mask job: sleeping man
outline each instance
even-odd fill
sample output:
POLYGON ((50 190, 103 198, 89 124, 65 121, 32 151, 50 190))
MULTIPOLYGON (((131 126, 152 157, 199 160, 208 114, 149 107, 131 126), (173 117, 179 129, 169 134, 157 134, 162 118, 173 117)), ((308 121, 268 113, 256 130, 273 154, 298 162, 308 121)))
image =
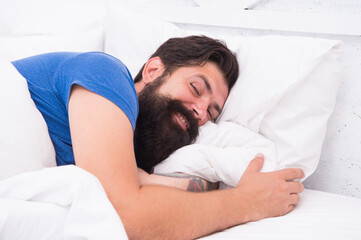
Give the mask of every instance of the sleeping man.
POLYGON ((75 164, 96 176, 102 184, 108 197, 121 218, 130 239, 143 239, 145 235, 150 239, 189 239, 198 237, 242 223, 285 214, 292 210, 299 201, 299 194, 303 189, 303 184, 291 180, 303 178, 302 169, 287 169, 266 173, 259 173, 263 163, 263 156, 259 155, 252 160, 236 188, 199 193, 193 193, 170 187, 144 184, 151 175, 137 170, 137 164, 149 173, 154 165, 182 146, 192 143, 198 132, 198 127, 215 118, 220 114, 229 92, 238 77, 238 66, 235 56, 220 42, 206 37, 193 36, 184 38, 174 38, 167 41, 152 55, 135 78, 135 85, 126 67, 118 59, 103 53, 51 53, 36 56, 12 62, 18 71, 26 78, 32 98, 46 121, 56 152, 57 165, 75 164))

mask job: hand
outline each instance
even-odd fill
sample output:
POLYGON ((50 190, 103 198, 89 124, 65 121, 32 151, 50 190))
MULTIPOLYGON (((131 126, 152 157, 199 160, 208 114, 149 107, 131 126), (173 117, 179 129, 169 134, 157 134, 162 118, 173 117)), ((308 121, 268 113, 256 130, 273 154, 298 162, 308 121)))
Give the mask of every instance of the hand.
POLYGON ((255 158, 251 162, 236 187, 243 193, 243 198, 247 204, 249 204, 250 209, 249 221, 253 221, 269 217, 274 217, 283 215, 294 209, 295 205, 299 202, 300 198, 299 193, 303 191, 304 187, 302 183, 293 180, 303 178, 304 174, 302 170, 298 168, 292 168, 263 173, 259 172, 263 166, 264 158, 262 154, 257 154, 255 158))

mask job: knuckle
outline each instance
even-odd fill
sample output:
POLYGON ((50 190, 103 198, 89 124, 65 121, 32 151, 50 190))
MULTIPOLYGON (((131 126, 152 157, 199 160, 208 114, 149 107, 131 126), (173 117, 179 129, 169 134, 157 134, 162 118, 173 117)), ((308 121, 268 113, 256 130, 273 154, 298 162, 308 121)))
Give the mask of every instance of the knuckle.
POLYGON ((292 175, 293 177, 294 175, 294 179, 302 178, 304 177, 304 173, 302 169, 298 168, 293 168, 291 173, 292 175))
POLYGON ((300 200, 300 196, 298 194, 294 194, 295 202, 296 203, 298 203, 300 200))
POLYGON ((293 169, 293 174, 295 177, 296 178, 300 176, 301 176, 301 170, 296 168, 293 169))
POLYGON ((295 205, 291 204, 289 207, 289 211, 287 213, 291 212, 295 207, 295 205))
POLYGON ((283 193, 288 192, 288 189, 289 187, 287 182, 281 182, 277 183, 277 184, 275 189, 278 194, 285 194, 283 193))
POLYGON ((304 187, 303 183, 299 182, 299 186, 300 192, 303 192, 304 191, 304 187))
POLYGON ((284 209, 281 215, 285 215, 290 212, 294 209, 294 205, 292 204, 287 204, 284 208, 284 209))
POLYGON ((297 174, 299 174, 298 178, 303 178, 305 175, 303 170, 302 169, 298 169, 299 173, 297 174))
POLYGON ((288 192, 289 191, 288 188, 289 188, 287 183, 283 183, 285 184, 281 184, 279 188, 280 192, 288 192))

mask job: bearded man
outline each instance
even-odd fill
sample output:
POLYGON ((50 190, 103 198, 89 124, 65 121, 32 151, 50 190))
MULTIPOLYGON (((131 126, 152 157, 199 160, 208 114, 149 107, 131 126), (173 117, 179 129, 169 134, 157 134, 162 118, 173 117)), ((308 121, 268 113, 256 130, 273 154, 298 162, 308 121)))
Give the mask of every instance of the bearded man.
POLYGON ((138 174, 137 165, 150 173, 153 166, 164 159, 175 150, 192 142, 198 134, 198 127, 215 118, 220 114, 229 92, 238 77, 238 66, 235 55, 221 42, 204 36, 192 36, 188 37, 168 39, 148 60, 133 81, 131 76, 125 65, 117 59, 104 53, 49 53, 15 61, 14 66, 27 80, 31 96, 46 122, 56 153, 57 165, 75 164, 96 176, 102 184, 108 197, 122 220, 129 238, 170 239, 196 238, 241 223, 284 214, 292 210, 299 199, 298 193, 303 190, 303 184, 289 180, 303 178, 303 172, 299 169, 286 169, 269 173, 259 173, 263 163, 263 156, 257 156, 250 164, 236 188, 195 194, 177 189, 163 186, 140 184, 138 174))

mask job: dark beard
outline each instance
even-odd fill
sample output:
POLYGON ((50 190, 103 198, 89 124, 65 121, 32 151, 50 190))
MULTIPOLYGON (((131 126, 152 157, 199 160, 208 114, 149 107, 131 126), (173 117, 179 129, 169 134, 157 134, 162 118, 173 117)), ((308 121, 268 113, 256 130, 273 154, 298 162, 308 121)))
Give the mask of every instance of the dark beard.
POLYGON ((139 115, 137 119, 136 127, 134 135, 135 137, 135 154, 138 167, 150 173, 155 165, 167 158, 171 153, 180 148, 193 142, 198 134, 198 122, 193 113, 185 108, 180 101, 172 99, 168 97, 160 95, 156 93, 159 88, 165 80, 163 76, 154 81, 153 83, 146 85, 139 95, 139 115), (186 132, 176 121, 174 117, 176 113, 179 113, 187 119, 189 126, 186 132))

